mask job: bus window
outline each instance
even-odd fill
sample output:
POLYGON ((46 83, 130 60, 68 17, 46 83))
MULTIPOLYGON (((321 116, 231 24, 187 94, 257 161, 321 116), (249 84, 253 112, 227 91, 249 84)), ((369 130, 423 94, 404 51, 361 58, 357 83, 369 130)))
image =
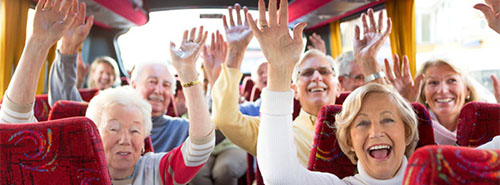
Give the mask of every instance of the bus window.
MULTIPOLYGON (((131 70, 134 65, 140 62, 158 60, 167 62, 169 58, 169 44, 171 40, 178 45, 184 30, 201 25, 211 34, 218 30, 221 34, 225 36, 224 30, 221 17, 227 14, 227 9, 184 9, 182 10, 172 10, 153 12, 150 13, 150 20, 146 25, 131 28, 128 32, 118 37, 118 43, 120 48, 122 60, 124 65, 127 70, 131 70)), ((245 56, 245 60, 242 64, 241 71, 247 74, 252 71, 256 62, 260 60, 264 60, 264 57, 260 50, 260 46, 255 38, 250 43, 245 56)), ((257 17, 257 11, 253 10, 248 11, 257 17)), ((210 34, 206 43, 211 43, 210 34)))

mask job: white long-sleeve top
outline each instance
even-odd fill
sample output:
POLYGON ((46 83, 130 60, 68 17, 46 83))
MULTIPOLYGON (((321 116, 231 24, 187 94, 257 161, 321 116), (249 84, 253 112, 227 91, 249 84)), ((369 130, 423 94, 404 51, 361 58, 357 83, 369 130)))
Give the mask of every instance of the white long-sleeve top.
POLYGON ((308 185, 306 184, 317 185, 348 184, 388 184, 401 185, 407 164, 407 158, 403 157, 402 165, 398 172, 392 179, 384 180, 378 180, 371 177, 366 173, 360 163, 357 164, 359 174, 341 179, 334 175, 329 173, 317 172, 309 171, 300 165, 296 153, 296 148, 293 142, 292 115, 293 109, 293 91, 281 92, 274 92, 264 88, 261 95, 262 99, 261 114, 261 123, 259 127, 259 132, 257 148, 257 159, 265 184, 275 185, 279 184, 288 185, 308 185))

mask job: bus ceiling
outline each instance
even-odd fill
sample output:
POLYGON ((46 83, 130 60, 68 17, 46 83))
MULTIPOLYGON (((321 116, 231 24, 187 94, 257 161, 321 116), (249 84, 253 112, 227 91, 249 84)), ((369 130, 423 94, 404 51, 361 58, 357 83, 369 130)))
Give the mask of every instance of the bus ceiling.
MULTIPOLYGON (((239 3, 252 9, 257 9, 257 0, 190 0, 186 1, 172 0, 78 0, 87 4, 87 15, 95 15, 95 25, 105 28, 123 29, 127 29, 131 27, 145 25, 148 20, 148 12, 153 11, 159 11, 181 9, 223 8, 234 4, 239 3)), ((385 0, 289 0, 289 22, 294 25, 299 22, 308 22, 308 29, 313 29, 327 24, 334 21, 348 19, 359 16, 359 14, 369 8, 380 9, 384 4, 385 0)), ((267 5, 268 0, 265 0, 267 5)))

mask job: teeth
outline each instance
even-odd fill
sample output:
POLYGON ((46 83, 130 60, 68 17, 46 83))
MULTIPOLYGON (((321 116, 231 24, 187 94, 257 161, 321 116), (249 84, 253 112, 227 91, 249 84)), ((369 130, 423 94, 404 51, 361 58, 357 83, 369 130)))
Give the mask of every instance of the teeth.
POLYGON ((118 152, 119 155, 128 155, 130 153, 126 152, 118 152))
POLYGON ((368 149, 371 150, 376 150, 384 149, 388 149, 392 148, 388 145, 375 145, 377 146, 373 146, 368 149))
POLYGON ((326 90, 323 88, 313 88, 309 90, 312 92, 321 92, 326 90))
POLYGON ((446 98, 448 99, 436 99, 436 102, 441 103, 445 103, 450 102, 453 100, 450 98, 446 98))

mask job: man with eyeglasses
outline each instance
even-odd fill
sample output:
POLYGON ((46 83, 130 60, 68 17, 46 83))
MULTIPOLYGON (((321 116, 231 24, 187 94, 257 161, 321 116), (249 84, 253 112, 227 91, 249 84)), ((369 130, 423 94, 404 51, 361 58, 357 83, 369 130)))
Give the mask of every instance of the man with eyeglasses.
POLYGON ((344 91, 353 91, 357 88, 365 84, 364 76, 358 64, 355 60, 355 58, 352 51, 349 51, 344 53, 337 58, 337 62, 339 63, 339 75, 338 79, 341 86, 341 90, 344 91))
MULTIPOLYGON (((305 167, 307 166, 314 135, 316 116, 322 106, 334 103, 340 89, 334 68, 334 60, 317 49, 312 49, 303 54, 302 58, 294 69, 293 84, 292 88, 295 90, 295 98, 301 103, 301 109, 299 114, 294 121, 294 139, 297 150, 297 155, 301 164, 305 167)), ((238 84, 241 77, 241 73, 238 67, 231 66, 241 66, 242 58, 234 57, 233 59, 229 58, 222 66, 221 76, 217 80, 212 91, 212 97, 213 101, 212 108, 212 118, 216 128, 221 130, 226 137, 241 148, 255 156, 256 152, 259 121, 259 117, 245 116, 238 109, 238 84)), ((234 53, 243 53, 246 48, 242 48, 240 51, 234 53)))

